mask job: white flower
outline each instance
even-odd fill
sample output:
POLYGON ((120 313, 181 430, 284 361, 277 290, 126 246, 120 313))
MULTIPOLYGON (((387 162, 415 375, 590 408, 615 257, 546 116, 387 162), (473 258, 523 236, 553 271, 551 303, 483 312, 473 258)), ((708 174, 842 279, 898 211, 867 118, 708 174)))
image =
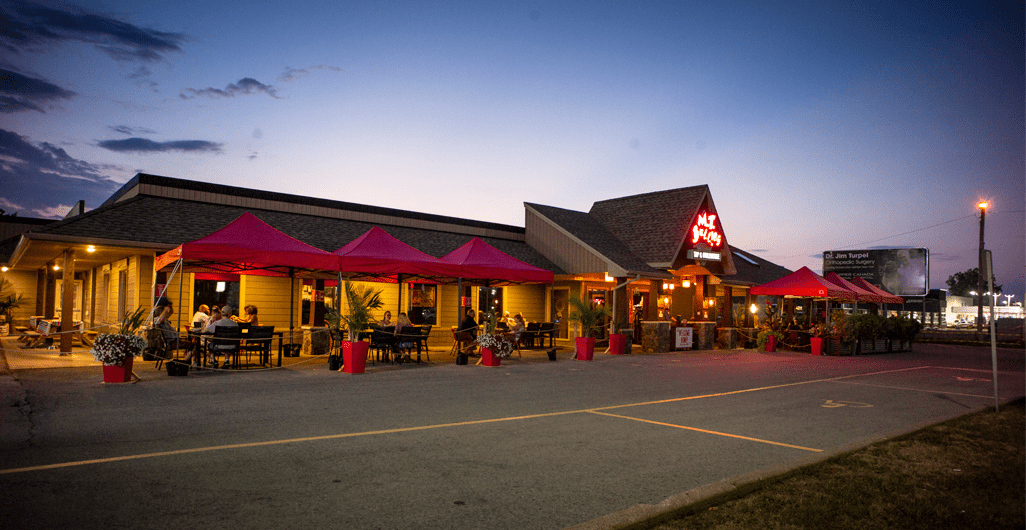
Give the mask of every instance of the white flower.
POLYGON ((125 357, 134 356, 142 351, 147 345, 146 340, 142 337, 137 335, 121 334, 108 334, 102 333, 97 335, 91 352, 96 360, 106 365, 120 365, 124 361, 125 357))

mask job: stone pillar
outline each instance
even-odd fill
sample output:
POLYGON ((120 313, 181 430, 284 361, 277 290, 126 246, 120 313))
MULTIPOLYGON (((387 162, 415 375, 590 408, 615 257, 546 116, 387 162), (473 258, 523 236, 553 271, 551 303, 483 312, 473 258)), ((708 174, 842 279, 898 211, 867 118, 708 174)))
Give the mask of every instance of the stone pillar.
POLYGON ((645 353, 657 353, 668 352, 672 350, 672 346, 670 334, 670 323, 667 321, 646 321, 642 323, 642 351, 645 353))
POLYGON ((72 336, 70 332, 73 328, 74 320, 74 275, 75 271, 74 262, 74 251, 68 248, 63 255, 63 276, 61 297, 62 303, 62 308, 60 317, 62 322, 60 341, 60 354, 71 354, 72 344, 72 336))
POLYGON ((693 350, 711 350, 715 348, 716 335, 714 322, 693 322, 688 324, 694 329, 693 338, 693 350))

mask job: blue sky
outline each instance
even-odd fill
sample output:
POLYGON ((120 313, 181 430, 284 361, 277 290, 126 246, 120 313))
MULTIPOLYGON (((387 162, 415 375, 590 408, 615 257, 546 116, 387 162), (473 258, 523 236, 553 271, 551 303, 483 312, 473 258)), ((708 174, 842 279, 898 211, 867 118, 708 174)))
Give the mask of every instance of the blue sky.
POLYGON ((925 247, 931 250, 931 287, 942 289, 949 274, 975 267, 979 225, 974 204, 988 198, 987 247, 994 250, 997 281, 1023 301, 1024 247, 1024 18, 1022 2, 545 2, 169 2, 119 1, 1 2, 0 11, 6 30, 0 38, 0 136, 0 208, 26 216, 62 216, 77 199, 93 208, 138 172, 392 207, 523 226, 523 201, 587 211, 595 200, 708 183, 729 242, 789 268, 821 268, 821 251, 889 247, 925 247))

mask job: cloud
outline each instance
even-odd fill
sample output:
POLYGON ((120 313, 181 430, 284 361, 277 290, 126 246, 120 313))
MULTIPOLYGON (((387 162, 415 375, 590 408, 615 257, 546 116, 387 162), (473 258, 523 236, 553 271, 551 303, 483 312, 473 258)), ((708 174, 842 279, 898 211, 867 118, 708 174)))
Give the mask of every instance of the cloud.
POLYGON ((136 127, 132 127, 124 125, 113 125, 108 127, 109 129, 120 134, 131 136, 136 136, 142 134, 154 134, 157 132, 146 128, 136 127))
POLYGON ((257 93, 263 93, 269 95, 270 97, 278 99, 276 89, 272 86, 264 84, 250 77, 246 77, 237 82, 227 85, 225 89, 219 89, 211 87, 200 89, 186 88, 180 94, 180 98, 185 99, 191 99, 200 96, 215 98, 233 98, 240 95, 247 95, 257 93))
POLYGON ((0 205, 5 209, 39 212, 49 212, 51 208, 60 210, 60 217, 70 208, 64 204, 73 204, 79 200, 85 200, 89 204, 98 205, 122 185, 109 176, 111 172, 122 171, 118 166, 94 164, 73 158, 63 149, 48 143, 34 144, 24 137, 0 128, 0 180, 3 184, 3 196, 0 200, 0 205))
POLYGON ((157 142, 144 138, 134 137, 122 140, 105 140, 98 143, 98 147, 117 152, 132 152, 139 153, 162 152, 209 152, 220 153, 222 144, 200 140, 183 140, 163 142, 157 142))
POLYGON ((32 110, 44 112, 39 104, 61 99, 71 99, 76 93, 42 80, 26 76, 16 72, 0 68, 0 113, 11 113, 32 110))
POLYGON ((301 69, 294 69, 286 66, 285 72, 277 79, 281 82, 291 82, 306 76, 313 70, 323 70, 335 72, 342 72, 343 70, 339 67, 324 65, 317 65, 301 69))
POLYGON ((45 218, 49 218, 62 219, 72 207, 71 205, 58 204, 58 205, 32 209, 31 211, 40 217, 45 218))
POLYGON ((154 29, 141 27, 103 15, 95 14, 77 7, 53 8, 32 2, 14 2, 0 9, 0 19, 4 20, 5 29, 0 34, 0 41, 4 48, 14 52, 31 51, 38 47, 66 42, 79 42, 90 44, 119 61, 133 61, 153 62, 163 59, 165 53, 182 51, 181 45, 187 40, 184 34, 158 31, 154 29))

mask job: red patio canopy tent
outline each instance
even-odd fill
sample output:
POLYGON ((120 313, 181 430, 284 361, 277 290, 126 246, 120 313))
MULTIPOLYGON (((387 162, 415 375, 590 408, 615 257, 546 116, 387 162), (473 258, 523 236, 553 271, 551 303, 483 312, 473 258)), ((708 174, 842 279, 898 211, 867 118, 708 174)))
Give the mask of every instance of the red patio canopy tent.
MULTIPOLYGON (((265 223, 250 212, 246 212, 223 228, 205 237, 179 246, 157 257, 154 268, 158 271, 176 262, 180 263, 179 272, 219 273, 295 277, 297 272, 337 271, 339 263, 337 256, 297 240, 265 223)), ((177 326, 181 326, 181 286, 183 282, 179 282, 179 306, 177 326)), ((290 342, 294 326, 294 311, 290 308, 290 342)))
POLYGON ((488 285, 507 285, 525 283, 551 283, 555 280, 553 272, 523 262, 493 247, 478 237, 474 237, 467 243, 441 258, 441 261, 457 266, 459 278, 470 280, 483 280, 488 285))
POLYGON ((825 278, 826 280, 839 286, 847 289, 856 293, 857 297, 857 301, 862 302, 880 303, 883 301, 883 297, 875 293, 862 288, 848 281, 841 277, 835 272, 830 272, 825 278))
POLYGON ((853 284, 871 292, 878 294, 882 299, 882 303, 904 303, 904 299, 902 297, 894 295, 872 284, 866 280, 860 277, 857 277, 850 281, 853 284))
POLYGON ((771 282, 750 288, 750 293, 754 295, 762 295, 788 297, 830 299, 852 301, 857 299, 856 293, 832 283, 812 271, 807 267, 803 267, 787 276, 771 282))

